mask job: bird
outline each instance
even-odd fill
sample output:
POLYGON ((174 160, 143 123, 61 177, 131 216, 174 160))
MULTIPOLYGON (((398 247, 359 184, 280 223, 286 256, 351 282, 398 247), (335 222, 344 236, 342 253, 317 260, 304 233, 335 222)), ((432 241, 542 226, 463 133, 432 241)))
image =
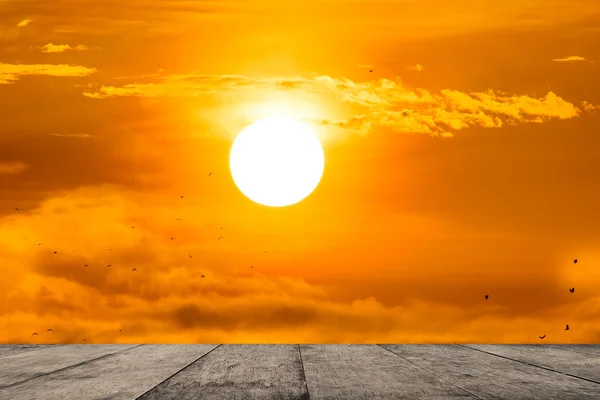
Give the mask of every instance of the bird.
POLYGON ((19 208, 15 208, 16 211, 19 211, 19 208))
POLYGON ((131 226, 132 230, 134 227, 135 226, 131 226))
POLYGON ((250 266, 250 268, 253 268, 253 266, 250 266))
POLYGON ((41 243, 39 243, 38 246, 41 246, 41 243))
POLYGON ((88 264, 84 264, 85 267, 88 267, 88 264))
POLYGON ((172 237, 169 239, 174 240, 174 238, 172 237))
POLYGON ((110 248, 107 250, 111 251, 113 249, 110 248))
POLYGON ((137 271, 137 270, 138 269, 134 268, 133 267, 132 272, 137 271))
POLYGON ((201 275, 201 278, 205 278, 205 275, 201 275))
POLYGON ((368 71, 372 73, 373 71, 373 69, 371 69, 368 71))
POLYGON ((57 251, 52 252, 55 254, 57 254, 57 251))
POLYGON ((24 237, 23 240, 27 240, 27 237, 24 237))
POLYGON ((269 252, 268 251, 264 251, 265 254, 269 252))
POLYGON ((31 336, 35 335, 39 335, 35 332, 31 334, 33 335, 31 336))
POLYGON ((225 237, 219 237, 218 240, 222 239, 223 238, 225 237))
POLYGON ((489 295, 486 294, 485 297, 486 301, 489 297, 489 295))
POLYGON ((192 258, 192 255, 189 255, 189 258, 192 258))
POLYGON ((84 339, 82 341, 84 342, 88 339, 84 339))
POLYGON ((574 259, 574 263, 575 265, 578 261, 578 259, 574 259))
POLYGON ((575 289, 574 287, 569 289, 570 293, 574 293, 575 289))
POLYGON ((119 332, 122 332, 121 328, 120 330, 119 328, 119 332))
POLYGON ((569 326, 567 323, 565 330, 569 330, 569 326))
POLYGON ((180 221, 180 218, 176 218, 177 221, 180 221))
POLYGON ((541 339, 543 339, 547 336, 545 335, 541 336, 538 337, 541 339))
POLYGON ((108 264, 107 267, 111 267, 111 264, 108 264))
POLYGON ((52 329, 48 329, 47 332, 52 332, 53 330, 52 329))
POLYGON ((213 173, 211 172, 207 175, 210 177, 213 173))
POLYGON ((185 196, 180 196, 181 199, 185 198, 183 197, 185 196))

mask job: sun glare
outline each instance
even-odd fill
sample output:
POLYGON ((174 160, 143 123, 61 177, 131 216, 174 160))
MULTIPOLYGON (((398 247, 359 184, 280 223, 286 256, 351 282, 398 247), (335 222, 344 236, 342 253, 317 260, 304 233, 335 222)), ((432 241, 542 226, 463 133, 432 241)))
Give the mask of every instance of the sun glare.
POLYGON ((320 141, 308 126, 298 121, 282 118, 266 118, 249 125, 238 135, 233 144, 230 155, 230 168, 234 182, 242 193, 253 201, 267 206, 276 207, 291 205, 297 203, 314 191, 320 181, 324 167, 324 154, 320 141))

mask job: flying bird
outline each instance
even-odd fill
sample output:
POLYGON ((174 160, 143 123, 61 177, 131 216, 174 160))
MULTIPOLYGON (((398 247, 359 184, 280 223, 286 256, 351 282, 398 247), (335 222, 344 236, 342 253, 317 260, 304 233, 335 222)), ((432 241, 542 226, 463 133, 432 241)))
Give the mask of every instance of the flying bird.
POLYGON ((253 268, 253 266, 250 266, 250 268, 253 268))
POLYGON ((55 254, 57 254, 57 251, 52 252, 55 254))
POLYGON ((569 326, 567 323, 565 330, 569 330, 569 326))
POLYGON ((85 267, 88 267, 88 264, 84 264, 85 267))
POLYGON ((486 294, 485 297, 486 301, 489 297, 489 295, 486 294))
POLYGON ((119 328, 119 332, 122 332, 121 328, 120 330, 119 328))
POLYGON ((169 239, 174 240, 174 238, 172 237, 169 239))
POLYGON ((19 211, 19 208, 15 208, 16 211, 19 211))
POLYGON ((574 293, 575 289, 574 287, 569 289, 570 293, 574 293))
POLYGON ((538 337, 541 339, 543 339, 547 336, 545 335, 541 336, 538 337))
POLYGON ((52 329, 48 329, 47 332, 52 332, 53 330, 52 329))
POLYGON ((82 341, 84 342, 88 339, 84 339, 82 341))
POLYGON ((371 69, 368 71, 372 73, 374 71, 371 69))
POLYGON ((205 275, 201 275, 201 278, 205 278, 205 275))
POLYGON ((35 332, 31 334, 33 335, 31 336, 35 335, 39 335, 35 332))
POLYGON ((578 261, 578 259, 574 259, 574 263, 575 265, 578 261))
POLYGON ((131 226, 132 230, 134 227, 135 226, 131 226))
POLYGON ((222 239, 223 238, 225 237, 219 237, 218 240, 222 239))
POLYGON ((189 255, 189 258, 192 258, 192 255, 189 255))
POLYGON ((25 240, 27 240, 27 237, 24 237, 26 238, 22 238, 25 240))
POLYGON ((207 175, 210 177, 213 173, 211 172, 207 175))
POLYGON ((181 199, 185 198, 183 197, 185 196, 180 196, 181 199))
POLYGON ((134 268, 133 267, 132 272, 137 271, 137 270, 138 269, 134 268))
POLYGON ((107 267, 111 267, 110 263, 108 266, 107 264, 107 267))

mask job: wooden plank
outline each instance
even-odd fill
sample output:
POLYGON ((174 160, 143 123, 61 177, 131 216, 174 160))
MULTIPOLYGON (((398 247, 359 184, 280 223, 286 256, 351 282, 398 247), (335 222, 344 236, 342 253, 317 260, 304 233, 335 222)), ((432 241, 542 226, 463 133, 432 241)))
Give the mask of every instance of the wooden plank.
POLYGON ((570 400, 596 399, 600 398, 600 385, 590 382, 492 355, 466 347, 455 345, 382 345, 401 357, 427 369, 485 399, 553 399, 570 400))
POLYGON ((133 345, 65 345, 63 346, 49 347, 39 350, 21 353, 3 357, 0 366, 0 388, 30 379, 45 374, 97 358, 133 347, 133 345))
POLYGON ((562 346, 518 345, 467 345, 467 347, 483 351, 545 368, 551 369, 569 375, 591 380, 600 384, 600 355, 592 355, 570 351, 566 350, 568 346, 562 346))
POLYGON ((184 400, 191 399, 215 400, 246 399, 305 399, 307 395, 298 345, 222 345, 196 362, 140 397, 139 400, 170 399, 184 400))
POLYGON ((54 400, 75 399, 98 400, 102 399, 121 400, 133 400, 214 349, 217 345, 145 345, 140 347, 131 348, 123 352, 114 353, 109 356, 74 367, 46 375, 0 390, 0 399, 24 400, 35 399, 54 400))
POLYGON ((463 390, 408 362, 376 345, 300 345, 301 351, 308 388, 311 399, 341 399, 345 400, 362 399, 475 399, 478 398, 463 390))
POLYGON ((49 347, 56 346, 58 345, 0 345, 0 358, 20 353, 31 351, 40 350, 49 347))

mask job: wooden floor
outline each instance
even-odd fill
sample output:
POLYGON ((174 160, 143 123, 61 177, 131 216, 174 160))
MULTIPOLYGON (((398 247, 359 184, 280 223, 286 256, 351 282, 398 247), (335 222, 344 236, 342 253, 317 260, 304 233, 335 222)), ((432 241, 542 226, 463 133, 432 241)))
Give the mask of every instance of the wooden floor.
POLYGON ((600 346, 588 345, 60 345, 52 346, 0 345, 0 399, 13 400, 155 399, 344 399, 502 399, 569 400, 600 399, 600 346))

